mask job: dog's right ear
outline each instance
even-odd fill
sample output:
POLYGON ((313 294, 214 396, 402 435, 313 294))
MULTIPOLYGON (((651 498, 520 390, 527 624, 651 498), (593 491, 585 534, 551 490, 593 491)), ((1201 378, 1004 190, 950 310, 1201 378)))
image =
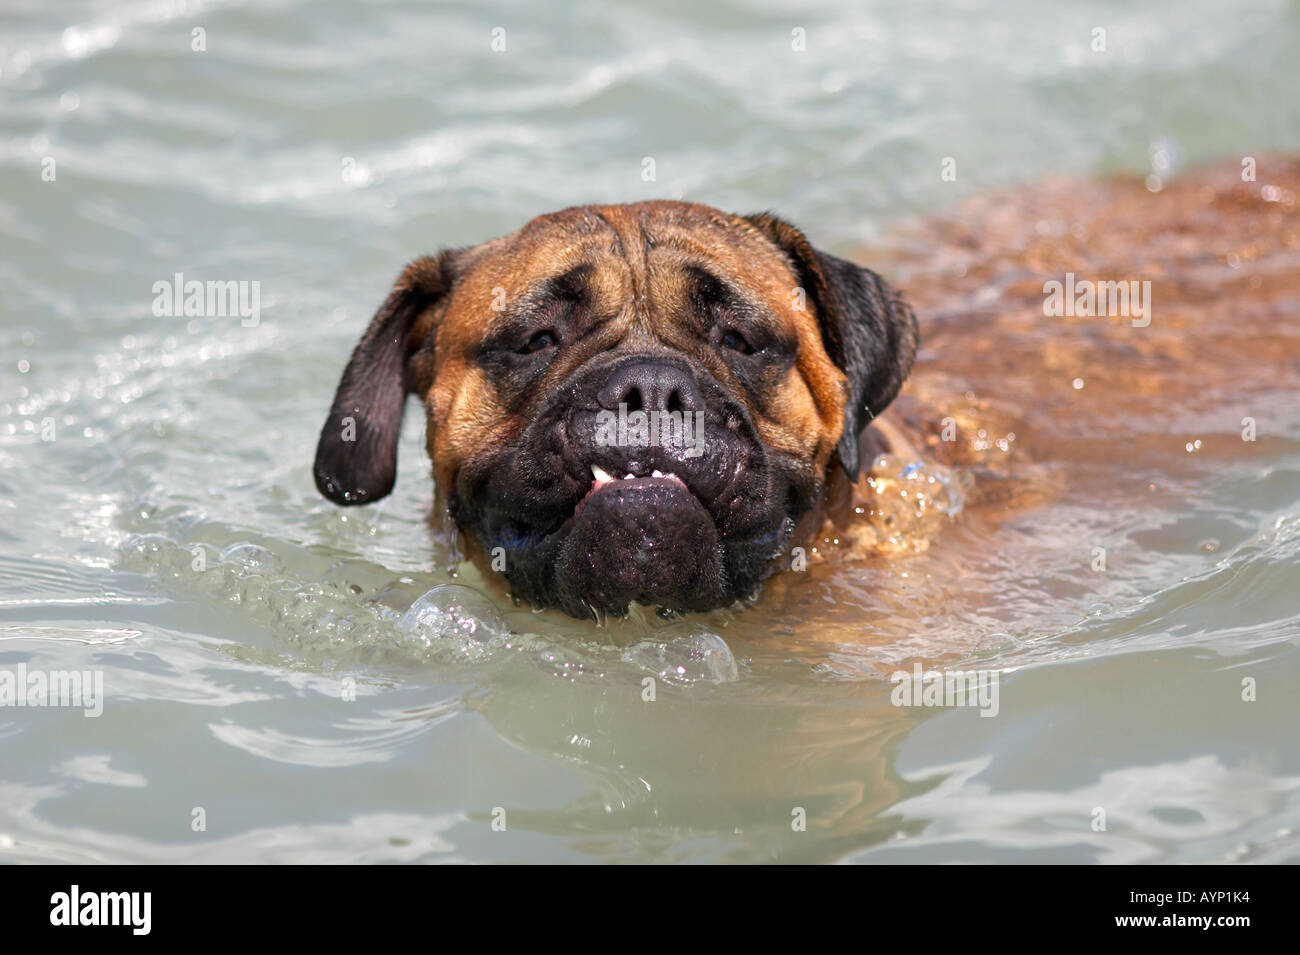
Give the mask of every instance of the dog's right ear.
POLYGON ((406 266, 357 345, 345 369, 320 436, 313 471, 319 493, 339 505, 358 505, 380 500, 392 491, 396 474, 398 440, 406 396, 414 390, 407 362, 422 342, 412 340, 417 319, 448 293, 454 281, 453 264, 455 253, 448 251, 434 257, 423 257, 406 266))

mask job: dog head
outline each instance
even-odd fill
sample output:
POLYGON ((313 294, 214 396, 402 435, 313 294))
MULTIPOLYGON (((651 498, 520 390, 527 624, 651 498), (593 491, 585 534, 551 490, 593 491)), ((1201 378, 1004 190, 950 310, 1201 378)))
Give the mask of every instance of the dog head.
POLYGON ((871 271, 816 250, 796 228, 768 214, 741 217, 687 202, 649 202, 620 206, 577 207, 537 218, 512 235, 409 264, 374 318, 347 364, 319 442, 314 473, 321 494, 342 505, 382 499, 394 485, 398 436, 406 395, 416 393, 424 403, 434 476, 452 516, 485 553, 504 560, 504 573, 516 598, 584 617, 595 611, 623 613, 632 601, 678 610, 712 609, 751 596, 787 546, 797 521, 817 503, 834 460, 856 479, 859 433, 894 397, 911 367, 916 347, 916 320, 903 299, 871 271))

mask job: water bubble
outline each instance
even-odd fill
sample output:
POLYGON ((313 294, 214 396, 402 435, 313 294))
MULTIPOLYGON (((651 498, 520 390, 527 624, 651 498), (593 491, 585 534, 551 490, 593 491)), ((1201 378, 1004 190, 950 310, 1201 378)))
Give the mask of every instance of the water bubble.
POLYGON ((269 550, 259 545, 248 543, 237 543, 228 546, 220 552, 221 561, 228 561, 238 565, 243 573, 250 574, 270 575, 280 573, 284 568, 283 561, 269 550))
POLYGON ((175 546, 171 540, 162 534, 152 533, 132 536, 125 541, 122 547, 123 568, 136 572, 149 572, 163 565, 175 546))
POLYGON ((601 678, 603 674, 596 659, 590 659, 572 649, 559 646, 553 646, 539 651, 533 656, 536 662, 555 676, 572 683, 581 678, 601 678))
POLYGON ((400 626, 403 631, 418 638, 429 649, 447 650, 469 659, 483 659, 505 643, 505 624, 500 612, 489 598, 474 589, 458 585, 443 585, 430 590, 415 601, 402 618, 400 626))
POLYGON ((131 536, 123 545, 123 550, 134 553, 145 555, 157 555, 165 551, 172 542, 165 535, 154 533, 131 536))
POLYGON ((736 661, 725 641, 718 635, 703 629, 688 633, 684 633, 665 640, 666 631, 655 632, 655 639, 647 639, 634 645, 623 654, 623 660, 658 675, 665 682, 689 685, 698 682, 724 683, 736 681, 739 676, 736 661))

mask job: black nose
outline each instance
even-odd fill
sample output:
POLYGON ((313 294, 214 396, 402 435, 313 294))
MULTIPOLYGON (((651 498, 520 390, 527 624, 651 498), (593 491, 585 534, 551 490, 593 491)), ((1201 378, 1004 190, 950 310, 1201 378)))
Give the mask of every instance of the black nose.
POLYGON ((609 378, 596 397, 602 408, 612 411, 618 410, 620 404, 626 405, 627 411, 697 412, 703 409, 703 400, 693 376, 686 370, 670 363, 652 360, 623 363, 609 378))

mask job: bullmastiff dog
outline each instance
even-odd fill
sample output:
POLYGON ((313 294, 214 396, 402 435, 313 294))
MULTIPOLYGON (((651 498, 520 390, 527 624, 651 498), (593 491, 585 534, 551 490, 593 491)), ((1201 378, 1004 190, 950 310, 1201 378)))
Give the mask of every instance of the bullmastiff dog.
POLYGON ((901 294, 870 270, 816 249, 799 229, 769 214, 740 216, 692 203, 657 201, 622 205, 576 207, 537 218, 509 236, 415 260, 402 271, 347 363, 320 438, 313 471, 319 492, 338 505, 368 505, 393 489, 400 424, 408 394, 422 402, 439 503, 466 534, 474 562, 502 573, 514 598, 581 617, 625 613, 633 601, 675 612, 708 610, 754 599, 764 579, 784 566, 791 548, 818 531, 829 488, 855 481, 872 446, 864 433, 896 396, 913 363, 918 341, 915 316, 901 294))

